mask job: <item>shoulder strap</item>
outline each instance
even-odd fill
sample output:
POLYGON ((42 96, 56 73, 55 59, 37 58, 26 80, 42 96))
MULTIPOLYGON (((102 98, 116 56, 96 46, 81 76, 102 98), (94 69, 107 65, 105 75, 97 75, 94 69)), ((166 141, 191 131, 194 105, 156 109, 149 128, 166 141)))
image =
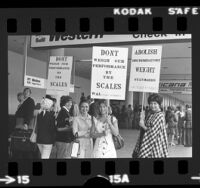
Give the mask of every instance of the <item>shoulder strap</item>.
POLYGON ((37 124, 37 119, 38 113, 34 118, 34 124, 33 131, 35 132, 37 124))
POLYGON ((113 115, 111 115, 111 122, 113 125, 113 115))

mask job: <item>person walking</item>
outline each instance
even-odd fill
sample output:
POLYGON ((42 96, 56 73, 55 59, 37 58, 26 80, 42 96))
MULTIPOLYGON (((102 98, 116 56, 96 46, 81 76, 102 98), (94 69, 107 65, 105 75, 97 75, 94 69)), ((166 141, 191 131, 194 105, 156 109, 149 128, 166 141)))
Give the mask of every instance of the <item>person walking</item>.
POLYGON ((167 115, 166 118, 166 122, 168 126, 169 141, 169 145, 173 146, 177 145, 175 143, 175 137, 177 128, 178 120, 177 114, 175 114, 175 106, 171 105, 173 106, 170 106, 169 110, 170 108, 170 110, 167 115))
POLYGON ((120 114, 121 118, 120 118, 122 123, 124 126, 124 128, 128 128, 128 118, 127 109, 125 105, 123 105, 121 109, 121 116, 120 114))
POLYGON ((166 158, 168 155, 168 146, 167 135, 165 125, 165 120, 163 112, 161 112, 161 108, 162 98, 160 95, 156 94, 151 94, 148 98, 148 103, 150 107, 151 113, 145 120, 145 112, 143 111, 140 116, 140 120, 139 125, 142 128, 132 155, 133 158, 166 158))
POLYGON ((183 135, 184 127, 185 113, 184 114, 183 108, 182 106, 178 106, 178 112, 179 110, 178 117, 178 143, 179 145, 183 145, 184 143, 184 136, 183 138, 184 133, 183 135))
POLYGON ((129 104, 127 110, 127 118, 128 124, 127 122, 128 127, 126 128, 131 129, 132 128, 133 114, 133 110, 131 106, 131 104, 129 104))
POLYGON ((185 119, 184 134, 184 146, 187 147, 191 147, 192 145, 192 111, 191 106, 187 105, 186 106, 185 119))

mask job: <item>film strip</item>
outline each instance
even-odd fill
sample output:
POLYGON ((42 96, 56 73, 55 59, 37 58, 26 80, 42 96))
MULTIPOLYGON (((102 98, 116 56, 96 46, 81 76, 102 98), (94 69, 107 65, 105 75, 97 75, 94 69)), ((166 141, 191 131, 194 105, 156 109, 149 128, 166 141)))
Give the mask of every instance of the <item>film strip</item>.
MULTIPOLYGON (((72 186, 93 185, 96 183, 102 183, 105 185, 162 185, 176 184, 186 185, 191 184, 198 185, 200 181, 200 152, 199 145, 200 141, 198 124, 199 120, 198 109, 199 100, 198 81, 199 77, 198 65, 199 55, 198 48, 200 37, 199 17, 200 9, 198 6, 192 7, 146 7, 140 8, 136 7, 121 7, 71 8, 43 8, 39 9, 31 8, 1 9, 0 18, 1 25, 0 32, 1 45, 0 45, 1 87, 6 89, 1 90, 3 96, 1 114, 1 130, 1 140, 0 145, 2 149, 0 157, 0 186, 20 186, 24 185, 29 186, 72 186), (184 157, 186 156, 167 158, 122 158, 92 159, 88 158, 84 159, 51 159, 47 160, 37 159, 23 159, 17 160, 9 159, 8 149, 9 145, 7 131, 8 133, 8 114, 10 106, 5 98, 9 99, 9 88, 8 67, 9 57, 8 53, 10 36, 44 36, 42 35, 64 36, 62 40, 70 40, 69 36, 75 39, 87 39, 94 36, 100 35, 135 35, 135 38, 139 37, 159 37, 148 43, 147 41, 135 41, 133 45, 141 45, 162 44, 167 43, 162 37, 170 34, 181 36, 190 34, 192 39, 182 38, 182 42, 191 42, 192 47, 191 51, 192 57, 192 80, 193 84, 192 93, 192 135, 192 157, 184 157)), ((85 48, 96 46, 116 46, 116 44, 111 42, 101 42, 97 43, 83 43, 72 47, 85 48)), ((66 45, 49 46, 49 49, 70 47, 66 45)), ((130 44, 126 41, 118 41, 117 46, 130 44)), ((176 39, 170 39, 168 43, 176 43, 176 39)), ((133 151, 135 146, 131 146, 133 151)))

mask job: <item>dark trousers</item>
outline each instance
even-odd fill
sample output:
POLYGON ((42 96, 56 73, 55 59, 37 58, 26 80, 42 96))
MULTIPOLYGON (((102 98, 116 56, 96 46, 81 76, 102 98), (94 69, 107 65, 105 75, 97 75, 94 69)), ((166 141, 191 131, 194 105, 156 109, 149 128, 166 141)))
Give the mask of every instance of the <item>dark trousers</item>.
POLYGON ((191 147, 192 145, 192 128, 184 128, 184 146, 187 147, 191 147))
POLYGON ((184 145, 184 129, 182 127, 178 127, 178 144, 184 145))
POLYGON ((15 159, 13 160, 18 159, 39 159, 40 157, 40 153, 38 148, 36 144, 34 148, 34 149, 29 151, 25 151, 12 148, 11 144, 10 146, 9 144, 9 158, 11 159, 15 159))
POLYGON ((39 153, 40 152, 36 149, 35 151, 23 151, 15 150, 11 151, 11 155, 10 158, 13 159, 38 159, 40 158, 39 153))

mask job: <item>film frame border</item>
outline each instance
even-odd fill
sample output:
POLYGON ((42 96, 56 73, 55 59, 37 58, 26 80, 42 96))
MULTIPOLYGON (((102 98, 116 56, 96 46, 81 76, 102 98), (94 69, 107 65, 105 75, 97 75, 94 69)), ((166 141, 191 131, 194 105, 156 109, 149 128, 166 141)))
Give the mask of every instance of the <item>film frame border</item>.
MULTIPOLYGON (((102 34, 130 34, 132 31, 135 34, 140 34, 143 32, 147 34, 158 34, 179 33, 192 34, 192 72, 195 74, 192 74, 193 85, 196 86, 198 76, 195 72, 194 66, 198 55, 197 46, 199 28, 195 24, 199 20, 198 16, 170 16, 163 13, 160 15, 156 9, 168 9, 156 7, 151 9, 155 9, 153 16, 144 16, 130 17, 128 23, 133 22, 131 25, 138 22, 138 30, 130 31, 126 16, 116 17, 112 15, 112 8, 103 8, 107 16, 99 16, 98 12, 94 12, 101 18, 88 19, 91 15, 94 16, 89 10, 86 16, 81 17, 86 13, 84 11, 73 18, 71 22, 75 21, 74 27, 66 27, 68 22, 66 21, 69 16, 74 16, 73 11, 79 11, 75 8, 67 13, 63 11, 58 13, 53 11, 55 15, 51 15, 48 21, 44 18, 47 18, 41 10, 37 13, 37 17, 34 13, 27 17, 25 14, 29 12, 26 10, 21 12, 18 10, 13 10, 19 13, 15 17, 10 16, 13 11, 11 10, 7 11, 3 10, 1 21, 9 27, 0 29, 1 35, 0 37, 4 45, 0 45, 5 49, 0 49, 2 53, 7 54, 7 40, 5 36, 12 35, 16 35, 55 34, 63 34, 63 32, 81 34, 95 33, 102 34), (88 27, 82 27, 82 24, 86 23, 86 25, 94 23, 96 19, 102 20, 100 25, 102 27, 99 31, 98 27, 94 27, 88 31, 88 27), (162 23, 162 29, 156 27, 157 23, 162 23), (112 25, 115 27, 110 28, 104 25, 104 24, 112 25), (63 27, 68 28, 68 31, 62 30, 63 27), (61 26, 56 26, 56 23, 61 23, 61 26), (40 24, 41 31, 37 29, 40 24), (121 24, 127 27, 119 27, 121 24), (56 32, 55 28, 57 28, 59 32, 56 32), (107 28, 105 32, 103 28, 107 28), (56 21, 52 20, 60 19, 56 21)), ((89 164, 91 168, 86 174, 83 174, 84 177, 91 177, 91 175, 98 175, 93 171, 96 162, 101 163, 100 167, 104 166, 102 174, 109 175, 115 172, 121 174, 127 173, 127 174, 131 175, 130 184, 138 184, 139 180, 139 176, 143 176, 144 171, 141 169, 149 169, 148 174, 150 173, 153 177, 151 177, 151 182, 162 184, 167 181, 163 178, 167 178, 164 174, 170 171, 169 167, 177 167, 175 172, 179 172, 181 179, 185 178, 184 182, 178 178, 174 183, 195 183, 195 182, 189 181, 189 177, 199 173, 199 169, 198 165, 194 166, 193 160, 197 160, 200 153, 197 149, 198 145, 197 144, 199 139, 197 135, 198 131, 198 127, 193 127, 193 158, 159 159, 143 159, 135 160, 127 158, 128 159, 119 159, 115 160, 109 159, 98 161, 100 160, 75 160, 76 166, 84 168, 89 164), (122 160, 127 168, 125 170, 122 165, 118 163, 122 160), (163 166, 163 170, 158 170, 153 166, 159 166, 163 166), (155 182, 155 177, 159 177, 160 178, 159 182, 155 182), (136 172, 132 169, 137 165, 136 172), (192 167, 197 167, 197 169, 192 169, 192 167), (112 170, 106 170, 107 168, 112 170)), ((32 166, 37 166, 32 168, 32 173, 36 167, 37 168, 45 169, 48 163, 56 169, 55 163, 62 163, 67 165, 66 170, 67 177, 70 179, 69 174, 71 164, 74 160, 65 161, 59 160, 42 161, 38 160, 36 161, 31 161, 32 165, 28 164, 30 173, 32 166)), ((12 162, 8 162, 9 175, 15 176, 21 173, 27 172, 27 168, 22 167, 23 161, 18 161, 18 163, 12 162)), ((194 102, 194 99, 198 101, 198 92, 197 88, 193 87, 192 97, 193 99, 193 122, 198 122, 196 119, 200 118, 196 114, 198 109, 194 102)), ((8 82, 6 72, 1 71, 1 77, 8 82)), ((45 173, 34 174, 35 177, 47 176, 45 170, 41 171, 45 173)), ((5 116, 3 116, 3 122, 7 122, 5 111, 1 111, 5 116)), ((6 70, 7 60, 6 63, 1 66, 2 70, 6 70)), ((4 56, 0 58, 4 62, 8 58, 4 56)), ((48 176, 54 176, 56 172, 52 172, 48 176)), ((168 178, 174 177, 173 172, 168 178)), ((3 96, 8 96, 5 91, 3 96)), ((4 88, 9 87, 5 83, 4 88)), ((46 12, 51 12, 50 10, 46 10, 46 12)), ((147 181, 146 184, 152 184, 147 181)), ((5 148, 4 151, 8 151, 5 148)), ((35 182, 31 182, 33 184, 33 186, 35 182)), ((100 10, 101 8, 96 8, 100 10)), ((39 183, 41 183, 38 178, 39 183)))

